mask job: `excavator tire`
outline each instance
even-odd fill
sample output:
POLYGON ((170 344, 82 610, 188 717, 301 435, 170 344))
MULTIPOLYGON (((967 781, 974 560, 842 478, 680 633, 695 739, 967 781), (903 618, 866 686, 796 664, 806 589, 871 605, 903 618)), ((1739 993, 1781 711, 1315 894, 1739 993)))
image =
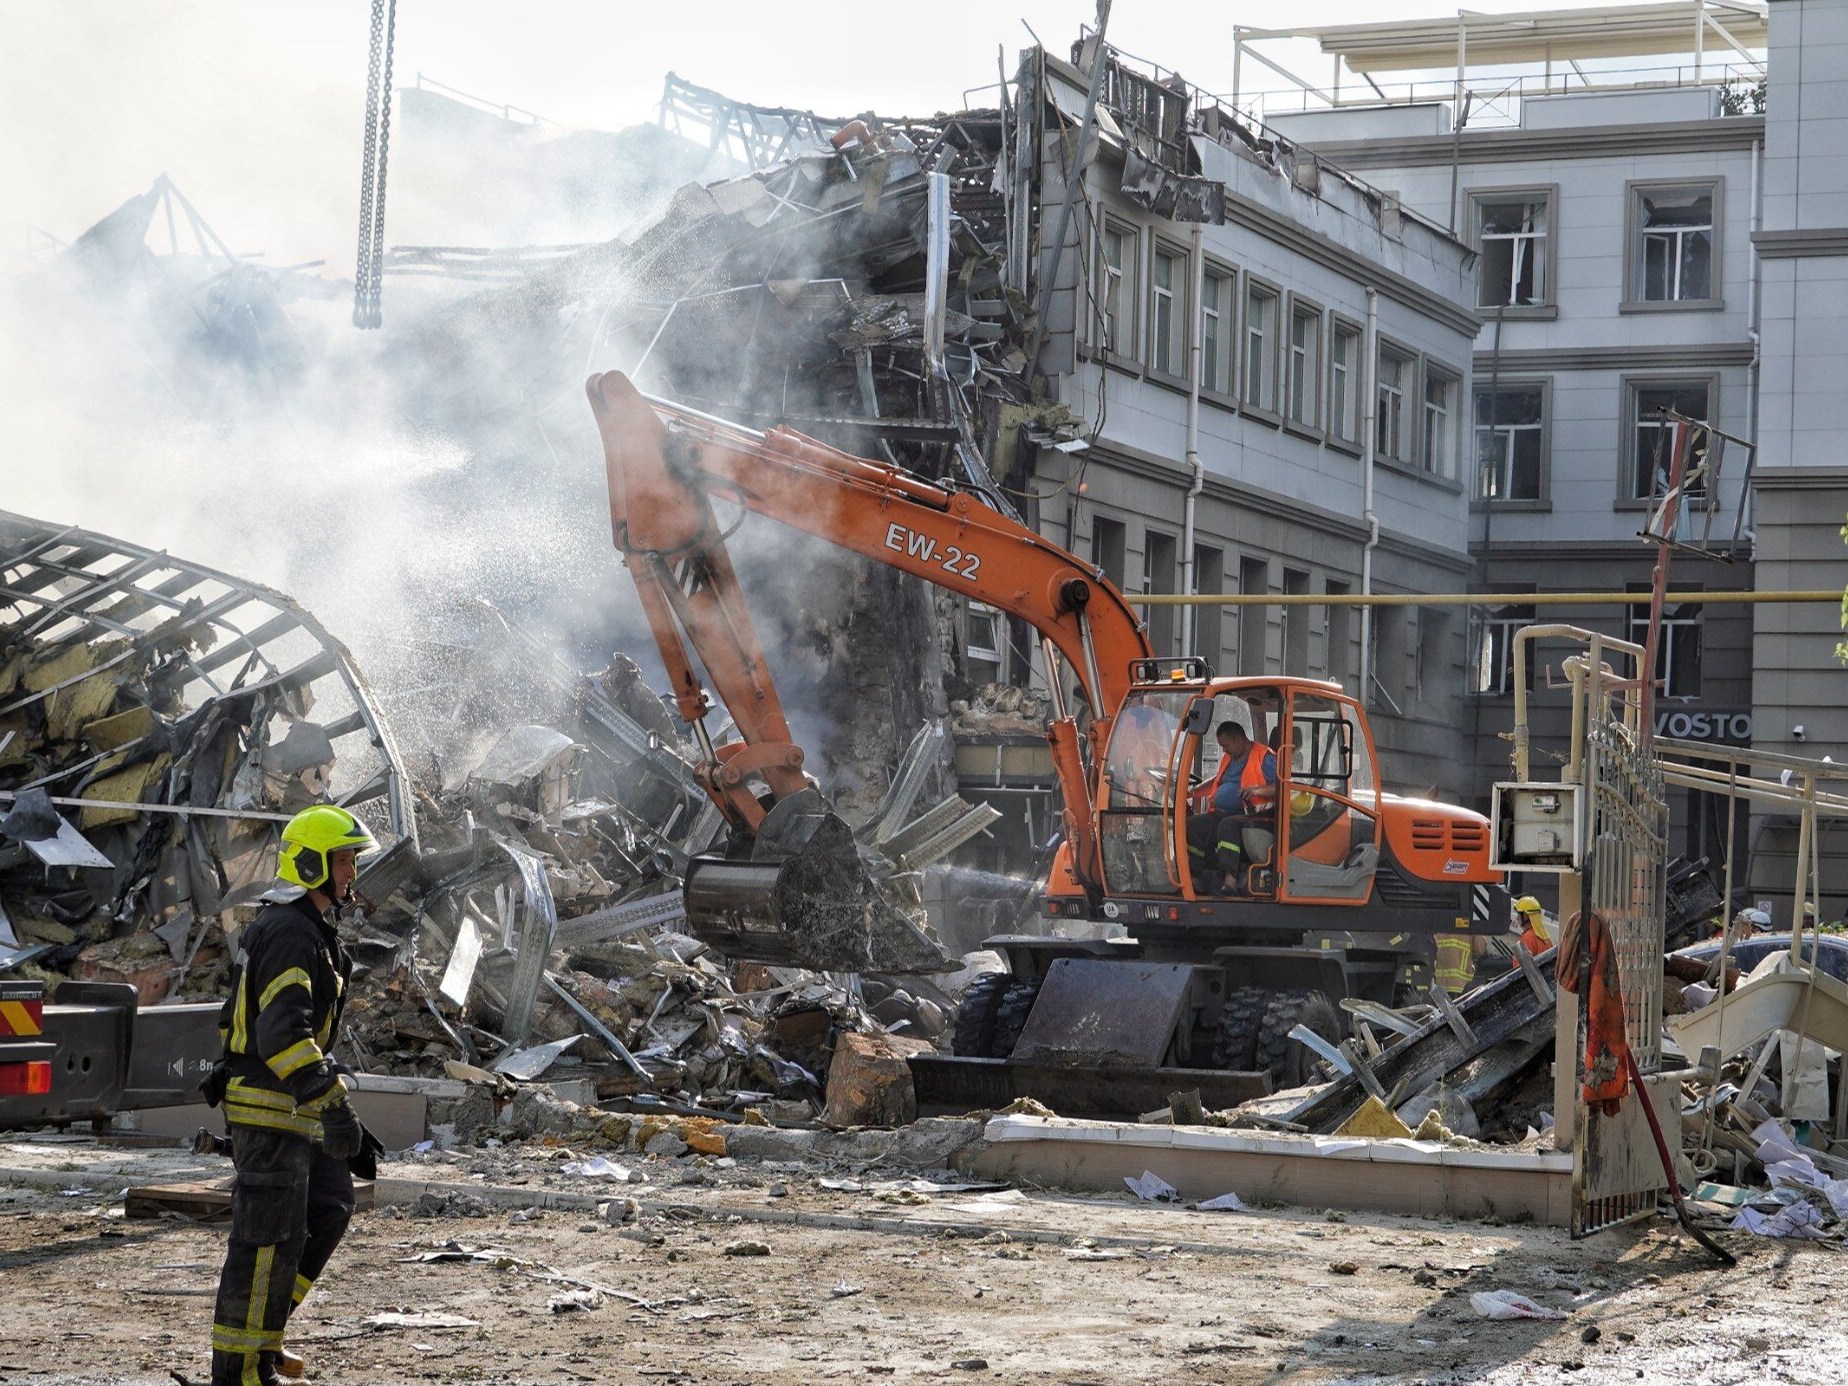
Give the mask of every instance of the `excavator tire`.
POLYGON ((1253 1072, 1258 1066, 1255 1059, 1263 1017, 1272 993, 1260 988, 1240 988, 1232 991, 1222 1009, 1220 1023, 1215 1033, 1212 1051, 1212 1067, 1219 1069, 1238 1072, 1253 1072))
POLYGON ((989 1058, 995 1028, 996 1012, 1005 994, 1016 981, 1012 974, 1003 972, 985 975, 976 979, 965 989, 958 1006, 952 1029, 952 1050, 956 1057, 989 1058))
POLYGON ((1015 981, 1005 992, 995 1013, 989 1057, 1005 1059, 1011 1056, 1025 1026, 1040 989, 1038 981, 1015 981))
POLYGON ((1284 990, 1269 994, 1258 1037, 1257 1067, 1270 1071, 1274 1090, 1301 1086, 1309 1081, 1319 1057, 1306 1046, 1289 1038, 1289 1031, 1300 1024, 1333 1043, 1338 1043, 1342 1037, 1341 1020, 1333 1002, 1323 992, 1308 990, 1284 990))

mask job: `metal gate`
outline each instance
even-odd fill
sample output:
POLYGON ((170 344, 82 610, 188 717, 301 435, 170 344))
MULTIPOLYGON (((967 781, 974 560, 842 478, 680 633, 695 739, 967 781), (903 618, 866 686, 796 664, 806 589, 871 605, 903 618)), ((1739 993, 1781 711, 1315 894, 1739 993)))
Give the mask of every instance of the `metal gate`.
MULTIPOLYGON (((1623 991, 1626 1038, 1645 1081, 1660 1067, 1668 813, 1661 771, 1637 741, 1633 728, 1616 721, 1592 720, 1586 730, 1583 775, 1590 807, 1582 882, 1583 906, 1606 920, 1614 942, 1623 991)), ((1578 1079, 1573 1085, 1575 1123, 1572 1234, 1577 1238, 1652 1213, 1667 1185, 1638 1094, 1632 1093, 1615 1116, 1606 1116, 1585 1103, 1583 1081, 1588 1007, 1576 1006, 1578 1079)), ((1580 947, 1586 947, 1587 932, 1581 932, 1580 947)))

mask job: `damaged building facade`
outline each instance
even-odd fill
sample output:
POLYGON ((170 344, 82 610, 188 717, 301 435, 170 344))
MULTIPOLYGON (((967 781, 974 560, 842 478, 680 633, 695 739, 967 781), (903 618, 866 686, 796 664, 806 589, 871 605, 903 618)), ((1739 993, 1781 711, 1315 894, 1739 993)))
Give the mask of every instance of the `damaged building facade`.
MULTIPOLYGON (((1648 519, 1665 406, 1717 429, 1713 477, 1682 531, 1691 548, 1674 555, 1658 668, 1657 732, 1673 738, 1801 757, 1835 753, 1848 737, 1840 709, 1839 614, 1832 602, 1729 604, 1724 593, 1839 590, 1845 502, 1833 444, 1840 425, 1838 299, 1843 193, 1837 166, 1814 156, 1809 131, 1842 114, 1843 84, 1808 55, 1848 39, 1848 8, 1819 0, 1730 7, 1691 0, 1637 10, 1581 9, 1531 16, 1335 26, 1300 33, 1375 89, 1284 82, 1270 69, 1234 97, 1298 143, 1356 169, 1457 234, 1482 256, 1474 306, 1485 322, 1473 349, 1470 549, 1478 591, 1640 593, 1634 605, 1506 604, 1475 613, 1466 693, 1479 789, 1503 774, 1513 699, 1510 632, 1539 618, 1640 640, 1655 549, 1638 538, 1648 519)), ((1671 850, 1691 858, 1751 860, 1751 891, 1787 914, 1797 832, 1790 819, 1739 813, 1729 841, 1725 796, 1681 788, 1672 793, 1671 850)), ((1565 697, 1529 675, 1545 737, 1565 737, 1565 697)), ((1845 883, 1823 853, 1825 917, 1838 917, 1845 883)), ((1287 30, 1243 30, 1239 45, 1262 57, 1287 30)))

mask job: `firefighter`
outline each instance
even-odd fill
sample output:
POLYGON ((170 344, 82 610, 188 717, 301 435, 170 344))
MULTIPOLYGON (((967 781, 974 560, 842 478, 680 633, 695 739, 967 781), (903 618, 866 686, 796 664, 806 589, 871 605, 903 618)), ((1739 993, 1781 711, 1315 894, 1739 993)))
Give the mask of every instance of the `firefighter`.
POLYGON ((1441 935, 1436 938, 1432 974, 1434 978, 1453 999, 1468 991, 1474 980, 1476 971, 1476 956, 1479 951, 1477 938, 1465 935, 1441 935))
POLYGON ((1536 897, 1527 894, 1516 901, 1514 907, 1520 943, 1530 954, 1538 956, 1554 946, 1555 941, 1551 927, 1546 922, 1541 904, 1536 897))
POLYGON ((217 1295, 212 1332, 212 1386, 272 1386, 301 1369, 300 1359, 282 1350, 285 1323, 325 1268, 354 1209, 350 1158, 376 1148, 349 1105, 340 1067, 331 1055, 353 966, 333 926, 351 896, 358 855, 376 847, 368 830, 346 809, 320 804, 294 815, 281 834, 278 867, 281 884, 264 896, 265 905, 239 941, 230 995, 219 1018, 225 1052, 206 1096, 221 1100, 235 1164, 229 1245, 217 1295))

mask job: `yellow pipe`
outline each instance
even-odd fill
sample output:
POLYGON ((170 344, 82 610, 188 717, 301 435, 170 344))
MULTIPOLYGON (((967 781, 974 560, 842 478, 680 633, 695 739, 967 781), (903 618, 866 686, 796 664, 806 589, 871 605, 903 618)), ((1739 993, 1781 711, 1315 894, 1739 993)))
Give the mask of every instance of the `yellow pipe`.
MULTIPOLYGON (((1369 594, 1284 594, 1246 595, 1123 594, 1126 601, 1134 605, 1311 606, 1472 606, 1511 605, 1537 607, 1592 605, 1647 605, 1648 592, 1548 592, 1515 593, 1369 594)), ((1668 599, 1675 604, 1743 603, 1842 603, 1845 594, 1839 590, 1754 591, 1750 590, 1709 590, 1668 593, 1668 599)))

